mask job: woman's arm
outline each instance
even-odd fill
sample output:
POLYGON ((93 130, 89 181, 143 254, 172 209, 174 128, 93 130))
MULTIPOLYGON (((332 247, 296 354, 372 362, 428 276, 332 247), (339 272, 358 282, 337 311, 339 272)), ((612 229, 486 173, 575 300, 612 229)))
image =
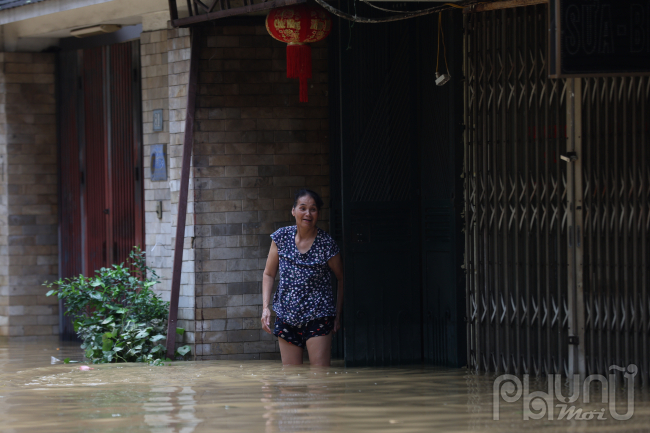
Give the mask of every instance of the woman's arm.
POLYGON ((269 253, 263 275, 262 287, 263 301, 263 308, 261 320, 263 329, 268 333, 271 334, 270 325, 270 321, 271 313, 270 309, 271 299, 271 295, 273 288, 275 278, 278 270, 279 262, 278 248, 274 241, 272 241, 269 253))
POLYGON ((342 316, 343 301, 344 295, 344 277, 343 266, 340 253, 329 259, 328 265, 332 270, 336 277, 338 282, 337 293, 337 306, 336 304, 337 315, 335 320, 333 332, 337 332, 340 328, 340 320, 342 316))

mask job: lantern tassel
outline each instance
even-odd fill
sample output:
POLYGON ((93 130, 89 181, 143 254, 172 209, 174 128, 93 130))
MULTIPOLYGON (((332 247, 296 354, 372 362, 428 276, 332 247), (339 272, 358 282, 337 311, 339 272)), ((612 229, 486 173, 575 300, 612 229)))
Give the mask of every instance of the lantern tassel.
POLYGON ((312 77, 311 45, 305 44, 299 44, 291 43, 287 45, 287 78, 298 78, 300 82, 300 102, 308 102, 308 79, 312 77))

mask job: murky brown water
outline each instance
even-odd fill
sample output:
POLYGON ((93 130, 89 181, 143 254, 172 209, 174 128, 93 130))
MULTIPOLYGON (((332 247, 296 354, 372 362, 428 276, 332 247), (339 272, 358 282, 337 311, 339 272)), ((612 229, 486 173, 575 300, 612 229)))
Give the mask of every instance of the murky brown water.
MULTIPOLYGON (((327 369, 313 370, 308 366, 284 368, 277 362, 243 361, 180 362, 164 367, 130 364, 93 366, 93 370, 81 371, 78 364, 51 364, 53 358, 82 360, 82 354, 77 344, 47 343, 0 343, 0 430, 4 432, 22 431, 71 432, 181 432, 185 433, 215 431, 277 432, 326 431, 362 432, 367 431, 403 432, 522 431, 542 430, 546 432, 583 431, 650 431, 650 404, 647 395, 636 391, 634 416, 629 421, 614 421, 606 410, 604 421, 557 420, 558 408, 553 420, 522 420, 523 403, 500 403, 500 421, 493 421, 492 393, 494 377, 471 374, 461 369, 419 368, 345 368, 340 364, 327 369)), ((619 396, 618 412, 626 413, 625 396, 619 396)), ((578 405, 587 409, 606 407, 596 398, 598 404, 578 405)))

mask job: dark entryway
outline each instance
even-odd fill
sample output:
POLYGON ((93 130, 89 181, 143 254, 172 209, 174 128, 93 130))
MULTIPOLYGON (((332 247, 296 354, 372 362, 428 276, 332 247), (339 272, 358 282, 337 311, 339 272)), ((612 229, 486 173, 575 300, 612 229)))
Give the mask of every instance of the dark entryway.
MULTIPOLYGON (((346 360, 346 365, 389 365, 424 362, 438 365, 461 366, 465 364, 465 336, 463 319, 465 310, 461 211, 463 207, 462 184, 462 15, 458 12, 443 14, 445 43, 452 81, 443 87, 435 85, 438 15, 384 24, 354 24, 339 20, 331 54, 331 84, 331 161, 332 231, 343 249, 346 275, 346 290, 343 337, 335 341, 335 353, 346 360)), ((440 45, 440 71, 445 71, 444 48, 440 45)))
MULTIPOLYGON (((144 246, 143 223, 142 148, 141 115, 140 62, 139 40, 108 46, 60 52, 59 57, 58 76, 60 185, 60 276, 65 278, 81 274, 90 275, 102 267, 123 262, 135 245, 144 246)), ((74 333, 70 323, 62 318, 62 337, 72 337, 74 333)))

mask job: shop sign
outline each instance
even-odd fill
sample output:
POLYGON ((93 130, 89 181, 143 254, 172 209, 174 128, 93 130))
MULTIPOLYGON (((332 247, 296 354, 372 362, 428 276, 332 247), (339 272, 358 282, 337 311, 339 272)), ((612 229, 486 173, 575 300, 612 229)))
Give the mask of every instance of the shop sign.
POLYGON ((646 0, 549 0, 549 27, 550 31, 549 62, 549 74, 553 77, 613 76, 634 75, 650 75, 650 1, 646 0))

